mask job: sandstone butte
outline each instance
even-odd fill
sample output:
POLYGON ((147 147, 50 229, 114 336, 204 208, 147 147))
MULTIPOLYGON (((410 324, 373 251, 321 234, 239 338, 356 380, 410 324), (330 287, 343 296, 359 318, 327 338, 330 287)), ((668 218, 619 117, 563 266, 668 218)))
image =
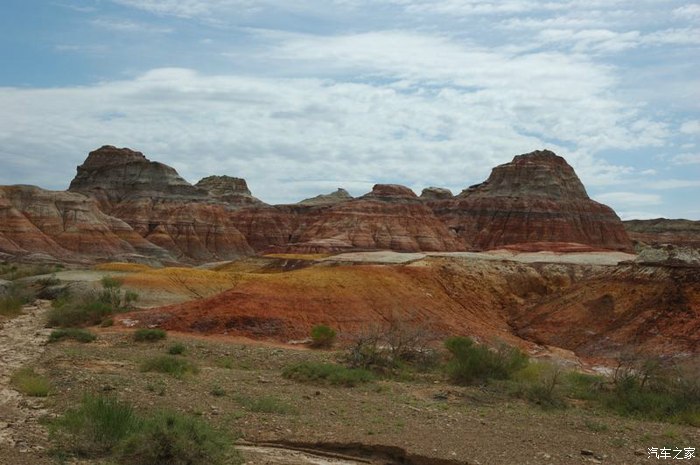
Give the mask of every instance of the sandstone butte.
POLYGON ((226 176, 209 176, 192 186, 169 166, 147 159, 141 152, 105 146, 90 153, 66 192, 53 192, 22 185, 0 187, 0 254, 26 257, 34 254, 66 261, 115 260, 198 263, 229 259, 272 251, 332 252, 353 250, 440 251, 488 250, 506 247, 528 250, 632 250, 632 244, 622 222, 611 208, 591 200, 574 171, 564 159, 547 150, 516 156, 512 162, 495 167, 487 180, 454 196, 448 189, 426 188, 420 197, 404 186, 379 184, 362 197, 353 198, 343 190, 290 205, 267 205, 252 195, 243 179, 226 176))

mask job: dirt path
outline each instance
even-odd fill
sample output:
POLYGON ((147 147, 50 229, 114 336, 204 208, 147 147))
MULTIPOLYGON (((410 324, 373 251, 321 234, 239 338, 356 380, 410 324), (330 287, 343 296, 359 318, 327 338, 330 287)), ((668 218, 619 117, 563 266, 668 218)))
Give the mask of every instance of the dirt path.
POLYGON ((43 353, 49 331, 51 330, 44 328, 45 315, 50 306, 50 302, 37 300, 34 304, 25 306, 21 315, 13 319, 4 322, 0 328, 0 464, 34 464, 47 463, 42 444, 47 444, 46 429, 38 423, 40 418, 48 413, 45 407, 43 399, 25 397, 11 387, 10 382, 12 374, 18 369, 32 364, 43 353))

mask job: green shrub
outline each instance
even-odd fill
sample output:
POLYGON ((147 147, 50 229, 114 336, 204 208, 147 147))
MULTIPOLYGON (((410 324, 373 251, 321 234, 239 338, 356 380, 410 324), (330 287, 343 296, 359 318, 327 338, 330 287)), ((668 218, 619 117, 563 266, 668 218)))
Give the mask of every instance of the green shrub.
POLYGON ((10 317, 19 315, 21 313, 21 309, 24 302, 21 298, 15 295, 6 295, 0 296, 0 315, 10 317))
POLYGON ((210 394, 216 397, 222 397, 226 395, 226 391, 220 386, 216 385, 218 386, 215 386, 211 389, 210 394))
POLYGON ((129 405, 110 397, 88 395, 84 397, 79 407, 69 410, 50 424, 51 439, 58 445, 60 451, 87 457, 113 458, 107 462, 128 465, 229 465, 241 464, 240 459, 234 451, 228 453, 230 440, 198 419, 169 411, 160 411, 141 419, 129 405))
POLYGON ((51 384, 46 378, 38 374, 31 368, 22 368, 13 374, 11 378, 11 383, 20 393, 33 397, 46 397, 51 390, 51 384))
POLYGON ((328 348, 332 346, 335 341, 336 337, 336 331, 326 325, 321 324, 313 327, 311 331, 311 340, 312 338, 311 346, 317 348, 328 348))
POLYGON ((374 375, 368 370, 357 368, 348 368, 338 365, 325 363, 309 362, 304 362, 292 365, 284 369, 283 376, 289 379, 305 382, 319 382, 350 387, 374 380, 374 375))
POLYGON ((4 316, 13 317, 20 314, 22 306, 31 302, 34 298, 34 293, 28 288, 17 283, 11 283, 10 286, 5 289, 3 294, 0 297, 0 315, 4 316))
POLYGON ((113 313, 113 309, 108 304, 95 300, 77 300, 70 298, 53 300, 51 311, 48 312, 48 327, 61 327, 65 328, 70 327, 89 326, 98 324, 113 313))
POLYGON ((296 413, 296 409, 280 399, 272 396, 265 396, 257 398, 238 396, 235 400, 248 409, 253 412, 264 413, 285 414, 296 413))
POLYGON ((226 436, 212 428, 201 420, 172 411, 160 411, 144 421, 138 433, 133 434, 126 438, 119 446, 117 455, 121 465, 222 465, 231 461, 225 461, 230 442, 226 436))
POLYGON ((13 281, 26 277, 48 274, 54 273, 62 268, 62 266, 56 265, 47 265, 41 264, 37 265, 21 264, 14 264, 4 263, 0 265, 0 279, 3 279, 13 281))
POLYGON ((561 367, 547 362, 533 362, 511 375, 510 390, 511 395, 523 398, 544 408, 563 408, 567 406, 563 391, 563 386, 564 372, 561 367))
POLYGON ((52 439, 59 444, 61 448, 69 452, 85 456, 97 456, 112 452, 120 441, 141 428, 141 424, 132 407, 111 397, 87 395, 83 398, 80 406, 74 409, 69 410, 51 424, 50 431, 52 439))
POLYGON ((134 340, 138 342, 152 342, 164 339, 167 335, 166 331, 159 329, 153 329, 143 328, 135 331, 134 336, 134 340))
POLYGON ((475 345, 471 338, 461 337, 452 337, 445 340, 445 346, 452 356, 446 367, 449 375, 454 382, 460 384, 468 384, 479 381, 486 381, 490 379, 507 379, 514 373, 527 365, 529 358, 517 348, 500 345, 495 351, 483 345, 475 345))
POLYGON ((172 355, 181 355, 185 353, 186 349, 185 345, 181 343, 176 343, 172 345, 168 348, 168 353, 172 355))
POLYGON ((92 342, 96 339, 96 335, 86 330, 78 328, 65 328, 63 329, 57 329, 52 331, 49 337, 48 342, 53 343, 65 339, 71 339, 79 342, 86 343, 92 342))
POLYGON ((100 327, 107 328, 105 327, 110 327, 114 325, 114 319, 110 317, 103 319, 100 323, 100 327))
POLYGON ((129 310, 137 295, 133 293, 121 291, 121 280, 106 276, 101 280, 102 288, 99 292, 80 297, 64 296, 53 301, 52 308, 48 314, 48 327, 73 327, 97 325, 110 321, 112 314, 129 310))
POLYGON ((178 378, 179 378, 189 373, 196 374, 199 370, 197 366, 191 362, 183 358, 165 355, 151 358, 144 361, 140 367, 141 371, 146 372, 155 372, 166 373, 178 378))

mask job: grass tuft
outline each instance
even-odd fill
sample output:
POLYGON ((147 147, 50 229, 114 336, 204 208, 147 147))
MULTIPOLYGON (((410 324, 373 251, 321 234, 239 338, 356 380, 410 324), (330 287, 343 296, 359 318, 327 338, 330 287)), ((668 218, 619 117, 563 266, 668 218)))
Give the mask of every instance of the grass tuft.
POLYGON ((174 355, 181 355, 185 353, 186 352, 186 348, 184 344, 182 343, 174 343, 169 347, 168 352, 169 354, 174 355))
POLYGON ((283 376, 289 379, 305 382, 319 382, 333 385, 346 386, 350 387, 369 382, 375 379, 373 373, 367 370, 358 368, 347 368, 340 365, 312 362, 304 362, 292 365, 284 369, 283 376))
POLYGON ((134 340, 138 342, 153 342, 164 339, 168 336, 165 330, 159 329, 151 329, 143 328, 135 331, 134 336, 134 340))
POLYGON ((140 366, 141 371, 146 372, 157 372, 169 374, 177 378, 180 378, 189 373, 194 374, 199 372, 198 366, 185 359, 168 355, 164 355, 146 359, 140 366))
POLYGON ((48 379, 38 374, 31 368, 22 368, 13 374, 11 378, 11 384, 20 392, 25 395, 33 397, 47 397, 51 390, 51 385, 48 379))
POLYGON ((51 343, 60 341, 64 339, 70 339, 74 340, 78 342, 87 343, 91 342, 95 340, 97 336, 91 332, 87 330, 79 328, 64 328, 58 329, 52 331, 47 342, 51 343))

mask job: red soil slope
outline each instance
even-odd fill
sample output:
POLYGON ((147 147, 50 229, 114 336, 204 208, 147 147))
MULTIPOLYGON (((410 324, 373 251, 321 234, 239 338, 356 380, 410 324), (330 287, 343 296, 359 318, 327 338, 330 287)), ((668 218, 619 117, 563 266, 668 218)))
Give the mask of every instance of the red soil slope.
POLYGON ((209 298, 131 315, 143 325, 156 324, 171 330, 250 336, 284 341, 306 337, 313 325, 325 323, 348 335, 394 320, 425 326, 439 335, 472 335, 484 340, 500 339, 525 346, 533 342, 574 350, 580 355, 612 356, 631 346, 658 353, 697 352, 700 339, 700 274, 694 269, 669 269, 657 267, 571 265, 567 264, 528 264, 447 258, 430 258, 408 266, 368 265, 342 266, 314 266, 284 273, 247 275, 236 288, 209 298))

